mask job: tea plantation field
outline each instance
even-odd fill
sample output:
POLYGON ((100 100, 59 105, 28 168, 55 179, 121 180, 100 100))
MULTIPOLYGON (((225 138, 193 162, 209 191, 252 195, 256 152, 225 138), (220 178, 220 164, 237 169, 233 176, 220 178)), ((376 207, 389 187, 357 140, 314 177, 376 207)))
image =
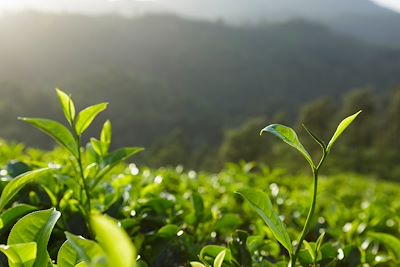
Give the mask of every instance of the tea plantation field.
POLYGON ((280 169, 273 169, 252 163, 228 164, 218 173, 197 172, 183 167, 152 169, 134 164, 135 155, 144 149, 136 147, 125 147, 111 150, 112 126, 110 121, 105 122, 98 137, 92 137, 87 145, 82 142, 82 136, 98 114, 107 109, 107 103, 101 103, 76 112, 72 98, 60 90, 56 91, 66 120, 64 124, 48 119, 24 117, 19 119, 46 133, 60 146, 48 152, 27 148, 20 144, 0 142, 0 249, 0 266, 21 267, 116 267, 153 266, 157 267, 180 266, 204 267, 299 266, 400 266, 399 218, 400 204, 400 185, 350 173, 326 176, 322 165, 338 138, 362 111, 343 119, 327 145, 305 127, 311 137, 322 147, 322 158, 317 165, 300 142, 295 132, 287 126, 272 124, 261 130, 274 135, 300 152, 311 167, 310 174, 294 175, 280 169))
MULTIPOLYGON (((256 166, 250 163, 238 165, 229 164, 221 172, 214 174, 186 170, 182 166, 154 170, 131 163, 121 163, 108 173, 100 185, 91 190, 91 208, 93 213, 103 213, 117 220, 133 242, 138 256, 137 266, 189 266, 190 262, 196 261, 213 267, 215 257, 223 250, 227 250, 222 266, 287 266, 288 254, 277 241, 271 231, 244 200, 235 191, 247 188, 256 188, 269 194, 275 210, 286 225, 292 240, 298 238, 309 207, 312 176, 291 175, 282 170, 272 170, 264 166, 256 166)), ((399 234, 400 189, 398 185, 352 174, 325 176, 321 175, 316 212, 306 239, 310 243, 302 249, 299 265, 312 266, 312 257, 317 257, 319 266, 398 266, 400 246, 399 234), (321 233, 325 233, 316 256, 309 252, 307 247, 313 247, 321 233)), ((0 147, 0 161, 3 168, 1 172, 1 190, 21 172, 51 166, 51 170, 26 186, 10 201, 2 212, 1 244, 6 244, 12 226, 22 217, 30 212, 54 208, 62 214, 52 229, 47 248, 50 257, 57 266, 74 266, 81 261, 87 262, 87 266, 94 266, 90 257, 66 265, 56 261, 62 244, 67 240, 65 232, 83 236, 88 239, 95 239, 96 235, 88 229, 86 219, 82 214, 83 207, 71 178, 75 176, 73 160, 65 150, 59 149, 46 153, 32 149, 25 149, 19 144, 8 144, 3 142, 0 147), (21 209, 11 216, 9 210, 21 209), (9 162, 15 158, 18 162, 9 162)), ((13 264, 10 257, 10 266, 32 266, 33 261, 19 265, 13 264)), ((32 242, 39 242, 40 238, 34 237, 32 242)), ((118 240, 111 240, 118 247, 118 240)), ((41 223, 33 219, 32 224, 41 223)), ((2 263, 7 267, 5 257, 2 263)))

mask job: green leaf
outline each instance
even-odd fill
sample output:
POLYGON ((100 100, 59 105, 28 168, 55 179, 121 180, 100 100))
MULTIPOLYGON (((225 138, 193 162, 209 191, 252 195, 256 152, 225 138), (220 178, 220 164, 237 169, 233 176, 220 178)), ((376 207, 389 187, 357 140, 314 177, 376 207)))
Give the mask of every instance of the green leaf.
POLYGON ((7 245, 0 245, 0 251, 4 253, 7 256, 9 264, 10 267, 32 267, 36 259, 37 250, 37 246, 35 242, 30 242, 26 243, 7 245))
POLYGON ((46 168, 42 168, 44 169, 40 169, 24 173, 18 176, 9 182, 4 188, 0 197, 0 210, 1 212, 4 208, 13 197, 27 184, 34 181, 39 179, 49 174, 51 170, 52 169, 46 168))
POLYGON ((104 256, 104 252, 99 245, 95 242, 91 240, 85 239, 83 237, 74 235, 70 233, 66 232, 67 240, 61 247, 57 256, 57 267, 69 267, 76 266, 79 262, 84 262, 89 265, 90 263, 94 261, 98 258, 104 256))
POLYGON ((99 103, 101 104, 94 105, 86 108, 79 113, 76 120, 75 128, 77 135, 81 135, 90 125, 99 113, 106 109, 108 104, 106 103, 99 103))
POLYGON ((329 142, 327 146, 327 152, 329 153, 333 145, 346 128, 351 124, 362 111, 361 110, 356 113, 344 119, 338 126, 334 134, 329 142))
POLYGON ((291 128, 283 125, 277 124, 273 124, 268 126, 261 130, 260 135, 264 132, 267 132, 272 134, 291 146, 298 150, 309 163, 311 167, 315 167, 311 157, 299 140, 297 135, 295 131, 291 128))
POLYGON ((224 260, 226 254, 226 250, 224 250, 220 252, 217 256, 214 261, 214 267, 221 267, 224 260))
POLYGON ((124 148, 118 149, 107 155, 104 159, 104 163, 103 167, 98 174, 94 183, 92 186, 94 188, 101 180, 103 176, 115 166, 119 163, 123 161, 128 159, 134 155, 144 150, 143 148, 133 147, 127 147, 129 148, 124 148))
POLYGON ((285 226, 277 214, 274 210, 268 194, 260 191, 249 189, 245 189, 237 192, 239 194, 249 202, 251 207, 252 207, 268 226, 271 230, 276 239, 285 247, 290 254, 292 255, 293 249, 290 238, 287 231, 285 226))
POLYGON ((384 233, 380 233, 370 232, 369 231, 368 236, 377 241, 380 243, 382 243, 386 248, 394 253, 394 255, 399 262, 400 258, 400 240, 397 238, 391 235, 384 233))
POLYGON ((200 252, 199 259, 205 263, 212 264, 213 264, 218 255, 223 251, 227 252, 226 253, 224 257, 224 258, 226 262, 230 262, 232 260, 232 256, 230 250, 227 250, 227 248, 221 246, 213 245, 207 245, 202 248, 200 252))
POLYGON ((96 154, 102 157, 106 155, 108 149, 106 145, 97 139, 92 137, 90 140, 90 142, 94 151, 96 152, 96 154))
POLYGON ((134 267, 136 260, 136 250, 128 234, 122 229, 118 226, 117 222, 109 217, 100 215, 92 215, 90 221, 97 240, 107 255, 108 261, 114 267, 134 267))
POLYGON ((33 211, 37 210, 37 208, 33 206, 24 204, 19 204, 7 210, 0 215, 0 225, 1 225, 0 229, 1 229, 0 233, 5 230, 12 226, 19 218, 33 211))
POLYGON ((310 136, 312 137, 315 142, 319 144, 321 148, 325 151, 326 150, 326 146, 325 142, 318 137, 303 124, 302 125, 303 127, 310 136))
POLYGON ((19 117, 19 119, 30 124, 34 126, 51 137, 57 142, 64 147, 70 151, 75 158, 78 158, 78 153, 76 141, 70 132, 66 127, 59 123, 55 121, 47 119, 35 118, 29 118, 19 117))
POLYGON ((108 120, 104 123, 100 136, 100 141, 104 144, 106 145, 107 150, 107 152, 111 143, 112 135, 112 133, 111 122, 108 120))
POLYGON ((190 262, 191 267, 207 267, 205 265, 199 262, 192 262, 194 261, 190 262))
POLYGON ((33 267, 41 267, 46 266, 50 259, 47 250, 47 246, 52 230, 61 214, 53 208, 51 209, 33 212, 25 216, 18 221, 11 230, 8 239, 8 245, 33 242, 37 242, 37 256, 33 267))
POLYGON ((56 87, 56 92, 61 106, 65 117, 70 125, 72 126, 75 118, 75 106, 70 96, 69 96, 64 92, 61 90, 57 88, 56 87))
POLYGON ((176 237, 178 232, 179 232, 180 228, 176 225, 170 224, 166 224, 168 225, 165 225, 158 230, 157 235, 164 238, 171 238, 176 237))
POLYGON ((57 257, 57 267, 75 267, 81 260, 78 254, 69 241, 67 239, 60 248, 57 257))

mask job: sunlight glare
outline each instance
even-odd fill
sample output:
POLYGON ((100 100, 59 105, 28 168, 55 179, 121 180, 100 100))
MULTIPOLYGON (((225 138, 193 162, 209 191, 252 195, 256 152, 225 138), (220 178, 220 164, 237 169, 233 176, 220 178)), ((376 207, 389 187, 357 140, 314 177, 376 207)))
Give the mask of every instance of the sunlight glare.
POLYGON ((388 8, 397 12, 400 12, 400 0, 371 0, 375 3, 381 6, 388 8))

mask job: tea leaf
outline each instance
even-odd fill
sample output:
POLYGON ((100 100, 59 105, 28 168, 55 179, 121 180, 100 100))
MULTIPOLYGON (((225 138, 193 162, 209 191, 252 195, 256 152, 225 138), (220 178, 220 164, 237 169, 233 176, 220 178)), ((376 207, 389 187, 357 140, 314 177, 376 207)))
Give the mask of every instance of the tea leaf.
POLYGON ((110 217, 98 215, 93 215, 91 218, 91 224, 95 234, 97 240, 107 256, 109 264, 111 262, 113 267, 134 267, 136 262, 136 250, 133 244, 130 239, 129 235, 122 229, 118 226, 117 222, 110 218, 110 217), (116 239, 119 242, 115 242, 116 239))
POLYGON ((13 197, 27 184, 35 180, 37 180, 49 174, 51 170, 52 169, 46 168, 42 168, 44 169, 40 169, 24 173, 11 180, 4 188, 0 197, 0 210, 1 212, 4 208, 13 197))
POLYGON ((107 155, 104 159, 104 163, 103 167, 98 174, 96 178, 96 181, 92 184, 93 188, 97 185, 104 175, 108 172, 115 166, 123 161, 144 150, 143 148, 135 147, 127 147, 129 148, 124 148, 118 149, 107 155))
POLYGON ((226 254, 226 250, 224 250, 220 252, 217 256, 214 261, 214 267, 221 267, 224 260, 224 258, 226 254))
POLYGON ((72 126, 75 118, 75 107, 73 102, 71 98, 66 93, 61 90, 57 88, 56 87, 56 92, 65 117, 70 125, 72 126))
POLYGON ((362 111, 361 110, 356 113, 348 117, 341 121, 341 122, 338 126, 334 134, 328 144, 326 149, 328 153, 329 153, 333 145, 346 128, 351 124, 362 111))
POLYGON ((111 142, 112 136, 112 132, 111 123, 108 119, 104 124, 100 135, 100 141, 106 145, 108 151, 109 146, 111 142))
POLYGON ((52 230, 61 214, 53 208, 51 209, 33 212, 25 216, 18 221, 11 230, 8 239, 8 245, 18 244, 22 243, 35 242, 37 243, 37 256, 33 267, 40 267, 47 266, 47 264, 50 260, 47 250, 47 246, 52 230))
POLYGON ((298 150, 309 163, 311 167, 314 167, 314 164, 309 154, 299 140, 297 135, 295 131, 291 128, 283 125, 277 124, 273 124, 268 126, 261 130, 260 135, 264 132, 268 132, 272 134, 291 146, 298 150))
POLYGON ((32 267, 35 261, 37 252, 37 246, 35 242, 30 242, 26 243, 7 245, 0 245, 0 251, 4 253, 7 256, 9 264, 10 267, 32 267))
POLYGON ((70 233, 66 232, 67 240, 61 247, 57 256, 57 261, 58 267, 73 267, 82 262, 89 264, 97 258, 104 256, 104 252, 97 243, 91 240, 86 239, 80 236, 77 236, 70 233))
POLYGON ((2 213, 1 212, 0 219, 0 226, 1 224, 0 230, 0 234, 5 230, 10 227, 21 217, 33 211, 37 210, 37 208, 33 206, 25 204, 20 204, 10 208, 2 213))
POLYGON ((35 118, 28 118, 20 117, 19 119, 28 123, 34 126, 45 133, 51 137, 61 145, 70 151, 75 158, 79 157, 78 156, 77 146, 76 142, 74 138, 68 129, 61 124, 55 121, 47 119, 35 118))
POLYGON ((75 128, 77 135, 81 135, 90 125, 99 113, 103 111, 107 108, 108 103, 99 103, 101 104, 94 105, 86 108, 79 113, 76 120, 75 128))
POLYGON ((381 243, 388 249, 393 252, 396 258, 396 260, 400 260, 400 240, 397 238, 391 235, 384 233, 379 233, 371 232, 367 234, 373 239, 381 243))
POLYGON ((239 194, 249 202, 251 207, 252 207, 268 226, 271 230, 276 239, 285 247, 290 254, 292 254, 293 249, 290 238, 287 231, 285 226, 277 214, 274 210, 268 194, 260 191, 249 189, 245 189, 237 192, 239 194))

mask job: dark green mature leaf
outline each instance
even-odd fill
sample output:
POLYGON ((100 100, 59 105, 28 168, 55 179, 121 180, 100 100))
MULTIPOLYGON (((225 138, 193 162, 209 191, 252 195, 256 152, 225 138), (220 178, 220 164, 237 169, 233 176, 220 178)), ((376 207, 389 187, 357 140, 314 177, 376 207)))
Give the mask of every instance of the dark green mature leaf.
POLYGON ((137 147, 126 147, 128 148, 124 148, 118 149, 109 154, 105 159, 105 164, 110 166, 114 166, 119 163, 127 159, 140 152, 144 150, 143 148, 137 147))
POLYGON ((37 208, 33 206, 24 204, 19 204, 7 210, 0 215, 0 232, 1 234, 3 230, 8 229, 21 217, 33 211, 37 210, 37 208))
POLYGON ((385 233, 381 233, 369 232, 368 235, 370 237, 378 242, 383 244, 386 248, 393 252, 396 258, 396 260, 400 261, 400 239, 397 238, 391 235, 385 233))
POLYGON ((104 158, 104 166, 100 171, 97 176, 96 180, 92 186, 93 187, 95 187, 100 181, 106 173, 110 171, 113 167, 136 154, 144 150, 143 148, 135 147, 129 147, 127 148, 123 148, 115 150, 104 158))
POLYGON ((11 230, 9 235, 7 244, 10 245, 33 242, 37 242, 37 256, 33 267, 41 267, 46 266, 50 259, 47 250, 47 246, 52 230, 61 214, 53 208, 48 210, 36 211, 31 213, 25 216, 18 221, 11 230))
POLYGON ((66 232, 67 240, 61 247, 57 256, 57 267, 74 267, 77 263, 83 262, 88 265, 98 258, 105 256, 104 252, 99 245, 95 242, 91 240, 86 239, 80 236, 77 236, 66 232))
POLYGON ((239 194, 249 202, 251 206, 263 220, 268 226, 271 230, 276 239, 285 247, 291 255, 293 251, 293 249, 290 238, 287 231, 285 226, 277 214, 274 210, 268 194, 260 191, 249 189, 244 189, 237 192, 239 194))
POLYGON ((94 105, 86 108, 79 113, 77 117, 75 127, 76 133, 80 136, 90 125, 99 113, 103 111, 107 108, 108 103, 99 103, 101 104, 94 105))
POLYGON ((356 113, 348 117, 341 121, 341 122, 338 126, 334 134, 329 142, 327 146, 327 152, 329 153, 333 145, 339 137, 344 131, 347 127, 351 125, 351 124, 362 111, 361 110, 356 113))
POLYGON ((27 184, 35 180, 37 180, 49 174, 51 170, 52 169, 46 168, 42 168, 44 169, 40 169, 24 173, 10 181, 5 187, 0 197, 0 210, 1 212, 4 208, 13 197, 27 184))
POLYGON ((295 131, 291 128, 283 125, 277 124, 273 124, 268 126, 261 130, 260 134, 264 133, 262 132, 267 132, 272 134, 291 146, 298 150, 309 163, 311 167, 315 167, 311 157, 299 140, 297 135, 295 131))
POLYGON ((71 125, 72 127, 75 116, 75 106, 70 96, 69 96, 64 92, 61 90, 57 88, 56 87, 56 92, 61 106, 65 117, 70 125, 71 125))
POLYGON ((77 145, 75 139, 67 128, 61 124, 55 121, 47 119, 37 118, 28 118, 20 117, 19 119, 28 123, 34 126, 48 135, 61 145, 70 151, 76 159, 78 155, 77 145))
POLYGON ((9 264, 10 267, 32 267, 36 259, 37 249, 37 244, 34 242, 30 242, 26 243, 7 245, 0 245, 0 251, 4 253, 7 256, 9 264))
POLYGON ((136 250, 128 234, 122 229, 118 226, 117 222, 109 217, 100 215, 92 215, 90 221, 97 240, 107 256, 108 261, 110 266, 117 267, 134 267, 136 263, 136 250))

